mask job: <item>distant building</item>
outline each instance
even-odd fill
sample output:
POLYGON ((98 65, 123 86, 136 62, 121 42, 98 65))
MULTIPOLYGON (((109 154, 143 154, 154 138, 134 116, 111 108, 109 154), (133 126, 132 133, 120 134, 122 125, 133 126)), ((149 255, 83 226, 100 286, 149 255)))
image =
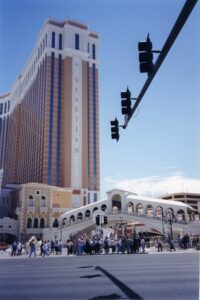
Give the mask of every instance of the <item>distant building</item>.
POLYGON ((40 183, 59 187, 72 189, 72 207, 79 207, 99 200, 100 181, 99 158, 99 102, 98 79, 98 51, 99 37, 97 33, 91 31, 87 25, 73 20, 63 20, 47 19, 42 28, 37 38, 36 44, 26 65, 14 84, 10 93, 0 96, 0 166, 3 170, 3 184, 23 184, 31 182, 40 183))
POLYGON ((20 230, 21 236, 23 240, 27 240, 28 237, 34 235, 42 237, 45 229, 49 231, 52 228, 60 226, 59 222, 59 218, 63 213, 72 209, 72 190, 43 184, 30 183, 21 185, 21 187, 19 206, 17 209, 17 213, 19 216, 20 230))
POLYGON ((187 193, 181 192, 183 193, 174 193, 163 196, 162 195, 162 199, 167 200, 172 200, 182 202, 189 205, 196 210, 195 218, 197 219, 200 218, 200 194, 196 193, 187 193))

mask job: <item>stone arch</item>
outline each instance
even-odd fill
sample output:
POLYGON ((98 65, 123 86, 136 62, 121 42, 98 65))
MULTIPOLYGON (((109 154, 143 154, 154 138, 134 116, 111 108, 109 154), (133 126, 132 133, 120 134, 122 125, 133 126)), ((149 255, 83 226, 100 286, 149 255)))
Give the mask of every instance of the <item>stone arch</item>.
POLYGON ((185 211, 183 209, 179 209, 177 212, 177 220, 180 221, 185 220, 185 211))
POLYGON ((134 212, 134 206, 133 202, 129 201, 131 202, 128 202, 128 213, 130 213, 134 212))
POLYGON ((112 201, 112 211, 114 212, 121 211, 122 206, 121 201, 121 196, 119 194, 115 194, 114 196, 113 194, 112 201))
POLYGON ((69 219, 70 223, 74 223, 75 221, 75 216, 73 215, 71 215, 69 219))
POLYGON ((168 220, 171 216, 172 219, 174 219, 174 212, 173 208, 170 207, 166 209, 166 217, 168 220))
POLYGON ((143 214, 144 212, 144 208, 142 203, 138 203, 136 206, 136 212, 139 214, 143 214))
POLYGON ((40 228, 45 228, 45 222, 44 218, 41 218, 40 221, 40 228))
POLYGON ((154 209, 152 205, 151 204, 147 204, 145 208, 145 214, 149 216, 153 216, 154 212, 154 209))
POLYGON ((32 228, 33 225, 32 218, 28 218, 27 221, 27 228, 32 228))
POLYGON ((62 221, 63 226, 64 225, 67 225, 68 223, 68 219, 66 218, 65 217, 62 221))
POLYGON ((155 216, 161 218, 162 218, 163 213, 163 209, 162 206, 157 206, 155 209, 155 216))
POLYGON ((93 213, 98 210, 98 207, 94 207, 93 209, 93 213))
POLYGON ((101 206, 101 209, 104 213, 107 209, 107 206, 108 205, 104 204, 101 206))
POLYGON ((34 218, 33 227, 34 228, 38 228, 39 224, 38 218, 34 218))
POLYGON ((80 211, 77 216, 77 220, 79 221, 83 220, 83 215, 80 211))
POLYGON ((86 210, 85 213, 85 218, 90 218, 91 214, 90 210, 86 210))

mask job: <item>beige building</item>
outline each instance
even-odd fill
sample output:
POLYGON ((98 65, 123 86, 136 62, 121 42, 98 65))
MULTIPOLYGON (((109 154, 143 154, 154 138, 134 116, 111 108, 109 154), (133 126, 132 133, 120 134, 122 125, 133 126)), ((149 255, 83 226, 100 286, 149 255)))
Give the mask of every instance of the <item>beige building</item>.
POLYGON ((61 188, 44 184, 33 183, 29 183, 21 185, 20 198, 20 205, 17 209, 17 213, 19 217, 19 230, 21 234, 21 239, 26 241, 28 237, 34 235, 41 237, 43 236, 44 231, 60 225, 58 220, 61 214, 72 209, 72 190, 70 189, 61 188))

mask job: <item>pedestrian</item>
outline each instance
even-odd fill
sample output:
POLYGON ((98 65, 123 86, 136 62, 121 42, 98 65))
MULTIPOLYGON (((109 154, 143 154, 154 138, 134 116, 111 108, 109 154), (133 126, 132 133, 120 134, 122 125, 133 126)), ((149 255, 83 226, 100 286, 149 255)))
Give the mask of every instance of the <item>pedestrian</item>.
POLYGON ((30 247, 30 252, 29 257, 33 256, 32 255, 33 253, 36 258, 36 248, 34 239, 32 239, 29 245, 30 247))
POLYGON ((44 256, 49 256, 48 247, 48 243, 45 241, 43 244, 43 255, 41 256, 46 257, 44 256))
POLYGON ((140 242, 140 245, 142 253, 145 253, 145 241, 143 237, 140 242))
POLYGON ((174 246, 173 242, 171 238, 169 238, 168 241, 170 249, 170 253, 172 250, 176 251, 175 247, 174 246))
POLYGON ((12 244, 11 249, 12 249, 11 254, 11 256, 15 256, 17 251, 17 244, 15 240, 12 244))
POLYGON ((105 254, 108 254, 109 252, 109 241, 107 235, 104 240, 104 246, 105 254))
POLYGON ((19 241, 17 244, 17 256, 20 256, 22 253, 22 243, 19 241))
POLYGON ((162 246, 162 242, 160 238, 158 238, 157 242, 158 252, 163 251, 162 246))

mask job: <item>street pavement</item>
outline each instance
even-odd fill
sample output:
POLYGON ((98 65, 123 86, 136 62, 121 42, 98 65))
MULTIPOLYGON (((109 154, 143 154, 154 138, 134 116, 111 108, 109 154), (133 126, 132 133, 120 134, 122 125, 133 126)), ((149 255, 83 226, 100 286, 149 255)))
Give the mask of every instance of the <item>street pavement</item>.
POLYGON ((56 300, 91 300, 134 299, 157 300, 199 300, 199 251, 195 251, 191 249, 173 252, 165 251, 157 253, 157 249, 153 247, 147 250, 149 255, 141 254, 119 254, 97 255, 67 256, 65 250, 61 256, 51 255, 47 257, 28 258, 25 254, 19 257, 12 257, 6 254, 0 255, 0 298, 3 300, 56 300))

